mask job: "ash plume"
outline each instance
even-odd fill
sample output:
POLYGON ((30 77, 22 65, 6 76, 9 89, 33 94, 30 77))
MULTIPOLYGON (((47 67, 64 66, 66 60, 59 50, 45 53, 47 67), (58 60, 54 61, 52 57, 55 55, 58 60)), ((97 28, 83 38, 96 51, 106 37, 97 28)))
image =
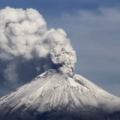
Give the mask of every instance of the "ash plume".
POLYGON ((53 28, 49 29, 47 28, 46 23, 41 14, 36 10, 31 8, 26 10, 20 9, 16 9, 8 7, 4 9, 0 10, 0 64, 3 64, 3 75, 5 80, 11 82, 17 82, 17 81, 30 79, 37 74, 52 68, 56 69, 61 72, 64 73, 72 73, 74 69, 74 65, 76 61, 76 56, 75 52, 70 43, 70 40, 65 36, 67 36, 64 30, 60 28, 56 29, 53 28))

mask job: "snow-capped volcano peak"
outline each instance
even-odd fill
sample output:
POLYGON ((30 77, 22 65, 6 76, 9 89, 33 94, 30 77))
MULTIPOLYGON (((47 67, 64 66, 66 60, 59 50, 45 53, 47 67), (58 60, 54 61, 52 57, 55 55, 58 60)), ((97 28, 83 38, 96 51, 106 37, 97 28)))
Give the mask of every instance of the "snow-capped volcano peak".
POLYGON ((108 114, 114 112, 120 111, 120 98, 114 96, 103 90, 85 78, 77 74, 75 74, 71 76, 67 74, 58 73, 56 70, 50 70, 38 76, 29 83, 21 87, 15 91, 8 95, 0 99, 0 118, 4 119, 5 120, 9 120, 9 118, 12 118, 12 120, 27 120, 31 118, 33 118, 30 120, 39 120, 35 118, 37 117, 35 116, 39 116, 45 113, 60 113, 64 111, 64 113, 73 113, 71 112, 80 113, 87 113, 92 112, 96 114, 102 113, 106 113, 108 114))

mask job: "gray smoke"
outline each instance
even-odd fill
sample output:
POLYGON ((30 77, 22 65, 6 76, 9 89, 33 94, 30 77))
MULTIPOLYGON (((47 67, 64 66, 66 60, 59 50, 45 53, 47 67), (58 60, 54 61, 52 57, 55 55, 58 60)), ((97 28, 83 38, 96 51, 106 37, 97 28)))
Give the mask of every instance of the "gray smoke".
POLYGON ((58 29, 53 29, 55 28, 48 29, 45 21, 40 13, 34 9, 25 9, 27 10, 20 9, 16 9, 8 7, 4 9, 0 10, 0 64, 4 64, 3 75, 5 80, 11 82, 15 82, 20 80, 29 79, 35 75, 52 68, 57 69, 61 72, 64 73, 71 73, 74 69, 74 65, 76 61, 76 55, 70 43, 70 41, 66 36, 66 34, 64 30, 60 28, 58 29), (27 77, 25 77, 25 74, 27 74, 27 77))
POLYGON ((14 82, 18 81, 18 77, 16 71, 16 64, 11 62, 7 65, 7 67, 4 71, 4 75, 3 73, 5 80, 9 80, 9 82, 14 82))

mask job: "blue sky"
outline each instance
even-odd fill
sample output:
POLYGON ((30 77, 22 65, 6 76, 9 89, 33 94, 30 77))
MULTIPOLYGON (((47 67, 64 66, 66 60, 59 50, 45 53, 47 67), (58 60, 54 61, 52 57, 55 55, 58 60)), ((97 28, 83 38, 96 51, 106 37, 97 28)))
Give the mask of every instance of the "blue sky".
MULTIPOLYGON (((22 8, 24 9, 29 8, 33 8, 38 10, 43 16, 47 22, 48 27, 51 28, 51 27, 56 28, 63 28, 67 33, 67 34, 71 41, 71 43, 77 54, 77 59, 76 68, 75 72, 80 74, 92 81, 109 92, 120 97, 120 42, 120 1, 118 0, 63 0, 10 0, 0 0, 0 9, 2 9, 8 6, 16 8, 22 8)), ((0 87, 0 96, 2 96, 9 92, 9 91, 13 89, 7 85, 1 84, 0 87)), ((2 66, 0 63, 0 73, 2 70, 2 66)), ((2 81, 2 76, 0 76, 0 81, 2 81)))

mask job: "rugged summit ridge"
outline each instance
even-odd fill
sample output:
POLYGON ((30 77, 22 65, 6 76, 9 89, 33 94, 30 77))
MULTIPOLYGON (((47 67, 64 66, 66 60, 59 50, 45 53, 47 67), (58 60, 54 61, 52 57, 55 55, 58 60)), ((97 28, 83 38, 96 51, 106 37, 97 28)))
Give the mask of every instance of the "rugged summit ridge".
POLYGON ((50 70, 38 76, 29 83, 21 87, 15 91, 10 94, 5 96, 0 99, 0 120, 44 120, 56 120, 61 119, 61 120, 65 119, 72 120, 72 119, 77 120, 91 120, 89 119, 95 120, 99 119, 100 120, 108 120, 108 119, 112 120, 116 119, 119 120, 120 118, 120 98, 117 97, 103 90, 85 78, 77 74, 75 74, 71 76, 67 74, 63 74, 58 72, 55 70, 50 70))

